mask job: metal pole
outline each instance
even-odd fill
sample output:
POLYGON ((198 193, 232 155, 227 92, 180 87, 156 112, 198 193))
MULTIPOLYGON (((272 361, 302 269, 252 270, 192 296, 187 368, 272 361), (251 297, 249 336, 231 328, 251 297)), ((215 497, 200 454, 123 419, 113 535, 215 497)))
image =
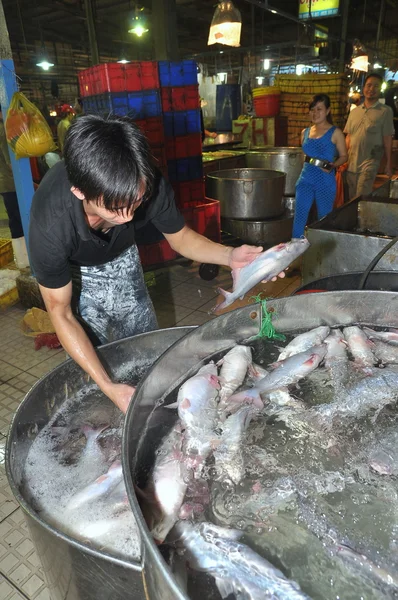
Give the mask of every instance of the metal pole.
POLYGON ((378 24, 376 42, 376 48, 378 51, 379 47, 379 43, 381 30, 382 20, 384 19, 385 5, 385 0, 381 0, 380 10, 378 24))
MULTIPOLYGON (((6 116, 12 96, 18 89, 14 65, 8 31, 3 8, 2 0, 0 0, 0 102, 3 115, 3 119, 6 116)), ((28 240, 30 213, 32 199, 34 192, 33 183, 29 159, 25 158, 16 160, 15 156, 10 147, 8 147, 9 152, 18 201, 26 244, 28 247, 28 240)))
POLYGON ((342 24, 340 45, 339 66, 339 72, 343 73, 345 69, 345 57, 346 39, 348 23, 348 17, 350 0, 342 0, 343 7, 342 24))
POLYGON ((92 0, 84 0, 85 11, 87 20, 87 24, 89 40, 90 52, 91 64, 94 65, 99 64, 99 57, 97 41, 94 21, 93 12, 92 0))

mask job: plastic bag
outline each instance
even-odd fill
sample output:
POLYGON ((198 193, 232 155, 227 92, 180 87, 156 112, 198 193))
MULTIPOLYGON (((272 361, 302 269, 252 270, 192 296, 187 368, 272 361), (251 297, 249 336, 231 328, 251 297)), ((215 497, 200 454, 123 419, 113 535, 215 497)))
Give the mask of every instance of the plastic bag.
POLYGON ((51 131, 47 123, 38 108, 26 98, 24 94, 20 92, 16 92, 13 96, 8 111, 5 126, 7 141, 15 154, 17 159, 42 156, 48 152, 56 150, 56 146, 53 139, 51 131))

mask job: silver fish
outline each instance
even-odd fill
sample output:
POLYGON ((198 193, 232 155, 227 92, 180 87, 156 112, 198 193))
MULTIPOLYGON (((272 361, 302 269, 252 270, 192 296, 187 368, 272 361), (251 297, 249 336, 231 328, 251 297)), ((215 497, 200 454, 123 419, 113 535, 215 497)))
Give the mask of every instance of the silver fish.
POLYGON ((397 400, 398 396, 398 372, 391 367, 381 369, 373 369, 373 375, 364 377, 359 383, 350 388, 347 388, 343 398, 336 402, 329 404, 324 404, 310 410, 311 412, 320 416, 327 421, 330 420, 330 424, 334 417, 352 417, 359 418, 365 416, 373 409, 380 411, 384 406, 397 400))
POLYGON ((277 600, 299 600, 310 599, 307 595, 303 593, 297 583, 286 578, 282 572, 247 546, 237 541, 242 534, 240 531, 219 527, 207 522, 194 524, 186 521, 179 521, 173 531, 177 543, 185 549, 189 564, 192 568, 209 573, 214 577, 218 589, 223 599, 227 598, 232 593, 237 598, 249 600, 263 600, 268 597, 277 600))
POLYGON ((385 364, 398 364, 398 347, 389 343, 382 341, 376 340, 374 343, 374 353, 381 362, 385 364))
POLYGON ((348 376, 348 363, 347 344, 342 333, 338 328, 330 332, 329 336, 325 339, 325 343, 327 346, 327 352, 325 358, 325 366, 330 375, 333 387, 339 394, 348 376))
POLYGON ((238 387, 242 384, 252 360, 252 353, 250 348, 246 346, 237 345, 228 352, 222 359, 222 364, 219 376, 220 378, 221 388, 219 394, 219 410, 223 409, 224 404, 228 397, 234 393, 238 387))
POLYGON ((378 362, 372 351, 373 345, 363 331, 357 326, 352 326, 344 328, 343 332, 351 353, 357 365, 362 368, 368 368, 373 366, 378 362))
POLYGON ((185 450, 187 453, 196 454, 204 460, 209 453, 215 436, 214 430, 216 429, 218 422, 218 393, 220 386, 219 380, 217 374, 217 365, 210 363, 201 368, 196 375, 190 378, 183 384, 179 390, 177 399, 178 409, 178 413, 182 424, 186 430, 185 450))
POLYGON ((233 283, 233 292, 228 292, 220 288, 218 290, 226 299, 212 310, 217 311, 225 308, 230 305, 239 298, 241 298, 256 285, 262 281, 267 281, 275 277, 285 269, 297 258, 307 250, 309 246, 307 239, 297 239, 286 243, 282 243, 258 255, 251 263, 240 269, 235 269, 232 271, 233 283))
POLYGON ((123 478, 122 466, 120 461, 115 461, 106 473, 97 478, 95 481, 84 488, 70 498, 66 505, 66 510, 76 510, 82 506, 104 497, 116 487, 123 478))
POLYGON ((321 344, 313 347, 306 351, 294 355, 279 363, 275 370, 270 373, 256 383, 254 388, 247 389, 235 394, 228 399, 228 406, 231 413, 237 407, 244 403, 250 403, 259 406, 262 395, 269 395, 270 393, 298 382, 300 380, 316 369, 326 355, 327 348, 325 344, 321 344))
POLYGON ((337 547, 336 554, 344 559, 348 560, 351 564, 359 569, 361 573, 381 582, 386 585, 391 587, 398 588, 398 574, 385 568, 380 565, 375 563, 365 555, 358 552, 348 546, 342 544, 337 547))
POLYGON ((214 452, 213 455, 215 459, 218 472, 223 476, 227 476, 237 485, 244 475, 244 464, 242 450, 242 446, 245 433, 255 413, 253 407, 249 405, 244 405, 239 408, 237 412, 228 417, 223 426, 223 432, 220 444, 214 452))
POLYGON ((393 345, 398 346, 398 330, 393 329, 389 331, 376 331, 372 329, 367 327, 363 327, 363 330, 370 339, 376 338, 385 342, 393 345))
POLYGON ((298 335, 283 349, 278 358, 278 361, 284 360, 289 357, 304 351, 314 346, 321 344, 329 334, 330 330, 329 326, 321 326, 299 335, 298 335))
POLYGON ((183 436, 180 424, 177 424, 164 438, 158 450, 147 488, 139 495, 147 505, 144 515, 153 536, 157 541, 162 542, 177 520, 179 512, 183 503, 187 486, 186 470, 182 452, 183 436))

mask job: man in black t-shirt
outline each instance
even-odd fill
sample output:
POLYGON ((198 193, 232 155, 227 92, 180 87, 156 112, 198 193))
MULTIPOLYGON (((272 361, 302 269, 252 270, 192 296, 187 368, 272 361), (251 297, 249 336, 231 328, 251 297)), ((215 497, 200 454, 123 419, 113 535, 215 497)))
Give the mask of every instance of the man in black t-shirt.
POLYGON ((156 317, 145 284, 134 237, 135 227, 151 222, 165 237, 173 249, 183 256, 200 262, 224 265, 234 268, 245 266, 261 252, 261 248, 248 246, 232 248, 217 244, 189 229, 175 204, 172 187, 152 168, 150 153, 145 137, 130 120, 114 117, 83 116, 73 123, 67 133, 64 149, 64 160, 57 164, 46 174, 33 199, 29 235, 31 265, 38 281, 45 304, 57 334, 67 353, 87 372, 100 388, 122 411, 126 411, 134 391, 132 386, 112 382, 94 350, 95 343, 103 343, 157 328, 156 317))

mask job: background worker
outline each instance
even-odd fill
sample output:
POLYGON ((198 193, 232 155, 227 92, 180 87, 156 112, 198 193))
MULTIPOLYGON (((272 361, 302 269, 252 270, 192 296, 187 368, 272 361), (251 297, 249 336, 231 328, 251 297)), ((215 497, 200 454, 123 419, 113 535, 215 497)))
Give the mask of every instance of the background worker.
POLYGON ((341 130, 333 126, 330 108, 330 98, 325 94, 319 94, 314 96, 309 106, 310 116, 313 125, 302 131, 301 142, 305 157, 303 168, 296 185, 296 199, 292 238, 299 238, 303 236, 305 228, 312 205, 316 203, 318 217, 321 218, 325 216, 332 210, 336 194, 335 168, 347 162, 347 155, 344 136, 341 130), (314 159, 323 160, 327 166, 327 170, 314 163, 314 159))
POLYGON ((245 245, 234 249, 215 243, 189 229, 175 204, 172 188, 151 165, 150 151, 144 134, 128 119, 113 117, 84 116, 72 122, 65 140, 64 159, 49 170, 34 196, 32 204, 29 237, 31 262, 47 309, 58 337, 68 354, 87 372, 100 388, 122 411, 126 411, 135 389, 131 386, 113 382, 95 352, 94 345, 120 339, 157 328, 155 312, 146 287, 135 239, 135 229, 150 222, 162 233, 175 251, 191 260, 240 268, 252 261, 263 249, 245 245))
POLYGON ((63 152, 64 145, 65 141, 65 137, 68 130, 76 113, 70 105, 64 104, 61 109, 61 119, 57 126, 57 130, 58 146, 62 154, 63 152))
POLYGON ((346 140, 348 152, 348 166, 346 174, 349 193, 349 199, 362 195, 371 194, 383 154, 386 154, 386 173, 390 178, 392 174, 392 141, 394 134, 393 113, 391 108, 379 102, 383 79, 378 73, 369 73, 365 79, 363 90, 364 102, 350 113, 344 131, 347 135, 346 140))

